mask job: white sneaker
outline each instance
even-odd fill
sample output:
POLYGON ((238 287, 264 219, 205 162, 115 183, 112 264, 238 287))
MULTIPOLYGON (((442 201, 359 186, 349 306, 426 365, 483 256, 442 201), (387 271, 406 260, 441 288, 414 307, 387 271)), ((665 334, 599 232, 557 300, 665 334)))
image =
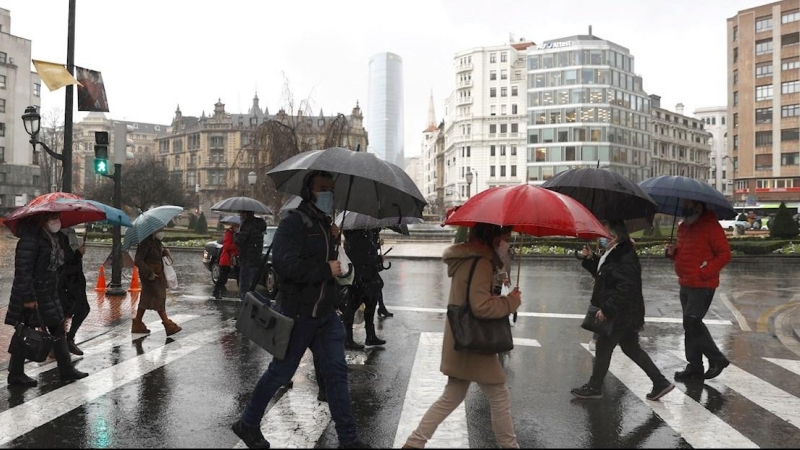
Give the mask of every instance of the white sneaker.
POLYGON ((638 339, 639 344, 644 344, 648 342, 649 342, 649 338, 644 336, 639 335, 639 341, 638 339))
POLYGON ((596 340, 592 338, 588 344, 588 347, 590 351, 595 351, 596 349, 596 340))

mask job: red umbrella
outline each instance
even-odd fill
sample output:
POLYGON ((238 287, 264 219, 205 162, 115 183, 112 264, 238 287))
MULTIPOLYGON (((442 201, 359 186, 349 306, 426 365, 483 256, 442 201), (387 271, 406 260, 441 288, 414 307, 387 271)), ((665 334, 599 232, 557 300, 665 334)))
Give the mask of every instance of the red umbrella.
POLYGON ((33 206, 42 204, 55 202, 59 199, 75 199, 82 200, 83 198, 77 195, 72 193, 60 192, 52 192, 40 195, 28 202, 26 206, 33 206))
POLYGON ((15 236, 17 234, 17 225, 19 220, 39 214, 58 212, 60 217, 62 227, 67 227, 82 223, 103 220, 106 218, 105 212, 93 205, 86 203, 54 202, 23 206, 17 209, 7 216, 3 224, 7 226, 15 236))
POLYGON ((567 196, 544 188, 528 185, 491 188, 475 195, 447 217, 444 224, 470 227, 480 222, 512 227, 514 231, 535 236, 570 236, 585 239, 600 237, 610 238, 604 227, 594 215, 578 201, 567 196))

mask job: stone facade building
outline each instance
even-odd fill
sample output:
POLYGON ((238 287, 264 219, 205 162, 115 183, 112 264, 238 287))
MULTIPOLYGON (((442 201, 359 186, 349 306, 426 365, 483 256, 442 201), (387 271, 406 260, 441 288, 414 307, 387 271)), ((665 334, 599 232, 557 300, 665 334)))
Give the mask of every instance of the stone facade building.
POLYGON ((699 119, 683 115, 683 104, 676 105, 676 113, 660 107, 660 97, 656 95, 650 95, 651 110, 653 125, 653 139, 652 176, 671 175, 683 176, 706 181, 710 168, 711 140, 713 135, 704 129, 704 123, 699 119))

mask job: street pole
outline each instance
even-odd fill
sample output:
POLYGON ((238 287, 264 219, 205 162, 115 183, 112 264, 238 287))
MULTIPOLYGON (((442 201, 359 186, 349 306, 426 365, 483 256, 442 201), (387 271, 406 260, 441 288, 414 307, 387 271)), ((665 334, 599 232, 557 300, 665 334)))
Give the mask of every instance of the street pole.
MULTIPOLYGON (((72 157, 73 123, 73 85, 70 84, 65 87, 65 117, 64 130, 63 167, 62 188, 63 192, 72 193, 72 157)), ((69 0, 68 27, 67 56, 67 69, 70 74, 74 76, 74 57, 75 35, 75 16, 76 0, 69 0)))
MULTIPOLYGON (((123 296, 127 294, 121 283, 122 257, 121 240, 121 229, 120 225, 114 225, 112 231, 112 273, 111 282, 106 293, 107 296, 123 296)), ((121 207, 121 178, 122 164, 115 164, 113 177, 114 187, 113 206, 119 210, 121 207)))

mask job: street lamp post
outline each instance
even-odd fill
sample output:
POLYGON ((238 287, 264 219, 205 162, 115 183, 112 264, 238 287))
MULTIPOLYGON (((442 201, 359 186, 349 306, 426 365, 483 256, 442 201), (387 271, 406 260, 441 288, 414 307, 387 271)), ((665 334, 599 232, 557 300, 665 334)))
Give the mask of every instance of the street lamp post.
POLYGON ((254 171, 250 171, 247 177, 249 185, 250 185, 251 191, 251 198, 254 198, 254 187, 257 179, 257 175, 254 171))
MULTIPOLYGON (((30 138, 29 142, 31 143, 34 154, 37 150, 37 144, 41 146, 50 156, 59 161, 61 161, 65 171, 67 170, 65 154, 59 154, 50 149, 44 142, 39 141, 38 136, 40 129, 41 118, 35 106, 28 106, 22 116, 24 127, 30 138)), ((64 192, 69 192, 67 189, 67 185, 65 183, 64 188, 64 192)), ((53 183, 55 186, 55 177, 53 183)))
POLYGON ((195 186, 195 192, 198 199, 198 215, 200 214, 201 210, 200 190, 200 185, 198 182, 195 186))
POLYGON ((473 179, 474 175, 473 175, 472 171, 466 173, 465 178, 468 187, 467 194, 468 199, 471 198, 471 186, 473 179))

